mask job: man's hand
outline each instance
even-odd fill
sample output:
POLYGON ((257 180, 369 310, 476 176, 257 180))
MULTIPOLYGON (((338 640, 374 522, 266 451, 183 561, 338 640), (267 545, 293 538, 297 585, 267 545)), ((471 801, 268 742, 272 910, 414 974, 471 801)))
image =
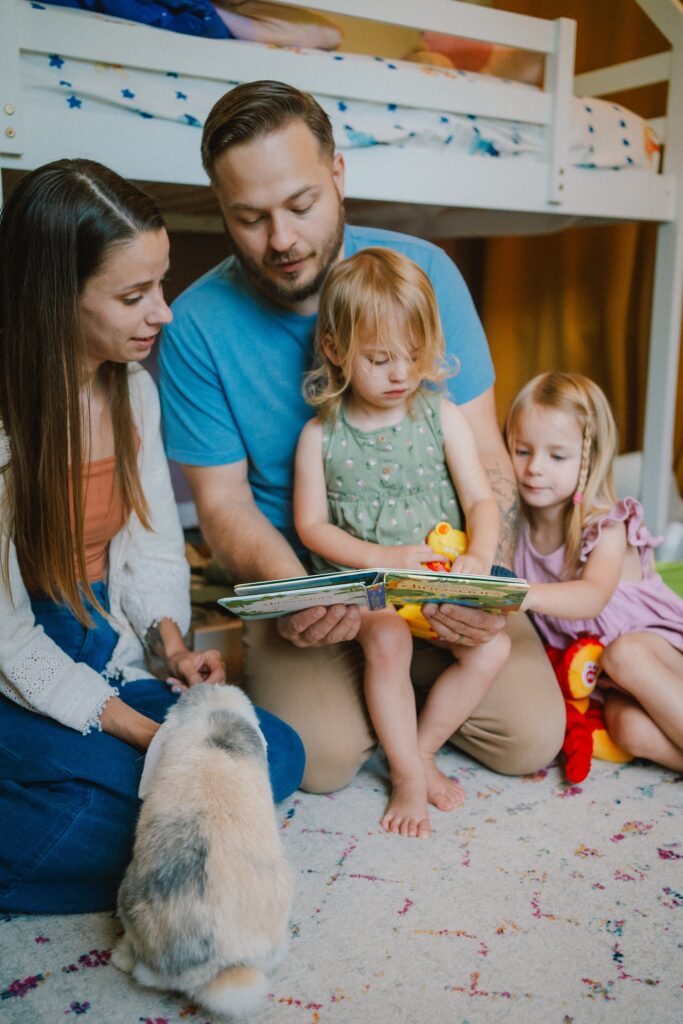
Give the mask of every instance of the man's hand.
POLYGON ((281 636, 297 647, 302 648, 313 646, 322 646, 354 639, 360 627, 361 618, 359 606, 351 605, 334 605, 327 607, 317 606, 289 615, 281 617, 277 620, 278 631, 281 636))
POLYGON ((450 644, 457 644, 474 647, 489 641, 499 632, 506 628, 507 618, 505 614, 493 613, 470 607, 444 603, 439 605, 431 603, 422 606, 422 612, 438 635, 440 639, 450 644))

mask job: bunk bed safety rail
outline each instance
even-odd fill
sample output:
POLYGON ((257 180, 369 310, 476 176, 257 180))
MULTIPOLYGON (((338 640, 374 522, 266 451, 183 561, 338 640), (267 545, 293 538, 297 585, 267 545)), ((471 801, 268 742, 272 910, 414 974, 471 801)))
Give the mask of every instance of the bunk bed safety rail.
MULTIPOLYGON (((19 6, 19 46, 21 50, 108 64, 142 68, 163 73, 169 72, 231 83, 251 80, 255 74, 253 49, 241 40, 207 40, 137 24, 132 34, 130 23, 106 16, 92 17, 86 34, 83 30, 81 12, 59 7, 42 10, 39 16, 22 0, 16 0, 19 6), (73 26, 76 17, 80 19, 77 32, 73 26)), ((548 125, 551 119, 551 97, 547 93, 496 80, 476 84, 476 89, 459 78, 416 74, 407 82, 400 76, 386 73, 391 62, 368 62, 361 68, 349 61, 330 62, 329 53, 308 51, 305 62, 297 51, 273 46, 269 53, 269 78, 280 78, 301 89, 325 96, 343 96, 348 99, 398 103, 406 106, 514 120, 532 124, 548 125)), ((451 0, 435 0, 450 5, 451 0)))
MULTIPOLYGON (((420 6, 397 0, 373 0, 372 20, 421 29, 436 29, 473 38, 480 38, 544 54, 548 67, 545 89, 534 90, 498 80, 478 83, 476 89, 457 77, 418 75, 413 82, 387 73, 386 61, 359 68, 343 60, 331 66, 327 54, 309 54, 303 62, 297 52, 274 49, 269 77, 279 77, 298 87, 322 95, 364 100, 371 96, 377 101, 458 114, 497 118, 541 126, 546 135, 548 201, 555 205, 562 203, 569 131, 575 24, 567 19, 552 21, 494 11, 453 0, 433 0, 420 6)), ((130 24, 108 17, 93 18, 87 33, 73 30, 75 12, 60 8, 45 10, 36 18, 29 4, 5 2, 0 17, 4 22, 12 12, 15 21, 0 33, 4 39, 19 39, 19 50, 48 54, 57 52, 70 58, 188 74, 226 81, 249 80, 253 75, 253 56, 242 41, 197 39, 139 25, 131 39, 130 24)), ((7 61, 2 61, 0 103, 20 113, 20 100, 5 99, 12 91, 11 82, 19 82, 19 53, 7 43, 7 61)), ((316 0, 310 8, 367 18, 367 4, 354 0, 316 0)), ((23 151, 19 117, 14 116, 10 147, 0 140, 2 153, 21 156, 23 151)))

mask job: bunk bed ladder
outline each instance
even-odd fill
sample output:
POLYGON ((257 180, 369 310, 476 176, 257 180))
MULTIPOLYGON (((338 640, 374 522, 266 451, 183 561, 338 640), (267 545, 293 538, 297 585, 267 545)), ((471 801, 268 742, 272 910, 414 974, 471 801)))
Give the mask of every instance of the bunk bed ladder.
POLYGON ((555 44, 552 52, 547 55, 545 65, 545 88, 552 95, 553 114, 547 133, 548 177, 548 202, 554 206, 561 205, 564 199, 565 177, 567 167, 569 143, 571 136, 571 109, 576 30, 576 21, 560 17, 554 21, 555 35, 555 44))
POLYGON ((683 4, 678 0, 637 0, 640 6, 672 44, 667 112, 666 144, 662 171, 674 176, 676 191, 675 219, 659 224, 656 251, 654 289, 651 321, 644 445, 642 492, 646 518, 651 529, 661 533, 668 519, 680 343, 682 326, 683 294, 683 4))

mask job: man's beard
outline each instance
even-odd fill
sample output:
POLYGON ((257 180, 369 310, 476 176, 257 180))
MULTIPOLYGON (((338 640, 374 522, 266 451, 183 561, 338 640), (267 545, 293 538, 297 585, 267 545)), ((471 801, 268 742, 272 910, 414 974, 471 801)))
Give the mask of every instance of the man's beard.
MULTIPOLYGON (((338 206, 338 214, 334 229, 319 251, 309 254, 307 258, 314 257, 318 264, 318 271, 310 281, 304 284, 275 281, 265 273, 261 264, 249 258, 233 243, 235 253, 248 277, 261 293, 278 304, 285 306, 303 301, 318 293, 329 271, 336 261, 343 244, 345 216, 343 202, 340 198, 338 206)), ((280 253, 275 260, 272 256, 266 258, 266 264, 272 266, 296 261, 296 254, 280 253)))

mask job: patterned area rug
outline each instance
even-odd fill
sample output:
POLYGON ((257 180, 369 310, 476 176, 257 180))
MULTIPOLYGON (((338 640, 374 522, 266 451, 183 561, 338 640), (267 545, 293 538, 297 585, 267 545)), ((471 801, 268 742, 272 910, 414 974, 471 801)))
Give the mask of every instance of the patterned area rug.
MULTIPOLYGON (((434 836, 429 840, 406 840, 383 834, 377 824, 385 803, 385 766, 377 756, 346 791, 327 797, 300 794, 278 807, 284 841, 297 878, 289 954, 272 980, 268 998, 252 1024, 498 1024, 583 1024, 589 1022, 680 1024, 683 1014, 683 777, 646 764, 618 766, 597 762, 583 785, 567 786, 557 766, 525 778, 500 777, 453 751, 440 755, 440 767, 464 782, 467 805, 451 814, 432 813, 434 836)), ((0 1020, 18 1024, 54 1024, 82 1016, 87 1024, 208 1024, 211 1019, 183 999, 139 988, 110 964, 110 951, 120 929, 112 915, 101 914, 75 917, 9 917, 0 921, 0 1020)))

